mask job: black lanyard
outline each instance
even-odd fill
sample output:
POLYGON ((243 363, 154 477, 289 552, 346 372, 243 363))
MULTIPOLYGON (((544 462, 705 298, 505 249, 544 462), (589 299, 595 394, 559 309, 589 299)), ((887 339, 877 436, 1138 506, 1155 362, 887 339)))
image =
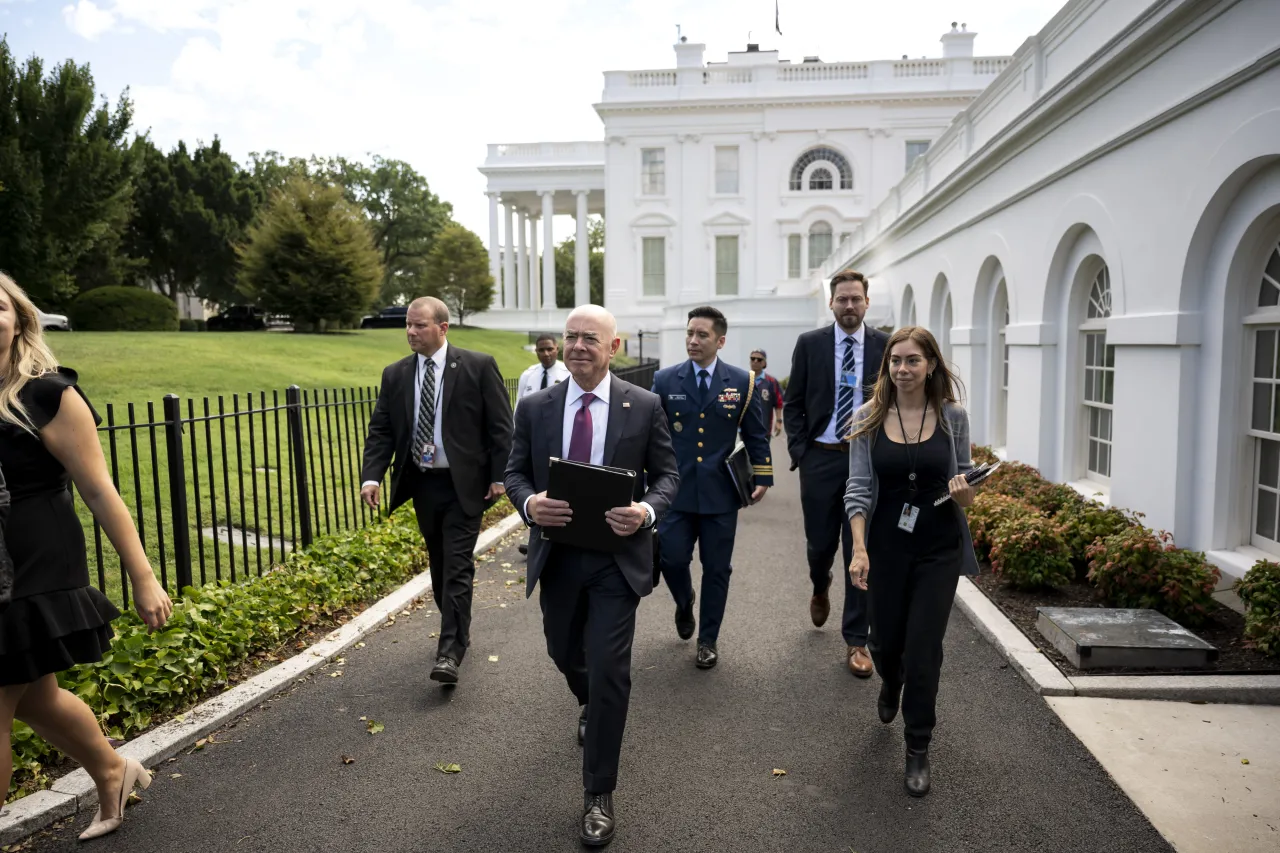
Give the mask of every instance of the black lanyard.
POLYGON ((921 427, 914 446, 905 430, 899 406, 895 402, 895 410, 907 449, 909 464, 909 471, 910 491, 913 493, 917 491, 916 481, 917 477, 915 471, 919 445, 922 441, 928 409, 927 401, 922 413, 921 427))

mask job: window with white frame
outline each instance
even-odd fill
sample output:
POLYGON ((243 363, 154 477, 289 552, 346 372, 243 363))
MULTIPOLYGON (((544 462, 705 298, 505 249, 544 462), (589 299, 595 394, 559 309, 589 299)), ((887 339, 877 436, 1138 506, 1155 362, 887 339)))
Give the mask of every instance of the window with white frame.
POLYGON ((739 150, 737 146, 716 146, 715 151, 715 193, 734 195, 739 194, 739 150))
POLYGON ((831 171, 825 167, 818 167, 811 172, 809 178, 809 189, 812 191, 824 191, 833 189, 833 177, 831 171))
POLYGON ((641 194, 646 195, 665 195, 665 148, 641 148, 641 194))
POLYGON ((853 190, 853 173, 847 158, 834 149, 824 146, 808 150, 797 159, 791 169, 789 187, 791 191, 800 191, 805 189, 804 177, 806 171, 812 164, 822 162, 822 166, 810 173, 808 189, 834 189, 834 175, 839 174, 839 189, 844 190, 853 190), (823 180, 828 186, 814 187, 815 178, 820 170, 826 174, 823 180))
POLYGON ((822 265, 832 253, 832 241, 833 233, 831 225, 824 221, 818 221, 811 225, 808 236, 809 242, 808 262, 810 270, 816 269, 822 265))
POLYGON ((1254 310, 1247 321, 1252 347, 1251 409, 1247 433, 1252 443, 1251 521, 1249 543, 1275 554, 1280 553, 1280 243, 1270 249, 1260 282, 1254 310))
POLYGON ((1114 376, 1114 347, 1106 344, 1106 321, 1111 315, 1111 290, 1108 269, 1104 264, 1091 282, 1084 322, 1080 328, 1082 335, 1084 382, 1083 394, 1086 452, 1085 468, 1087 478, 1108 483, 1111 473, 1113 428, 1114 376))
POLYGON ((716 295, 737 295, 739 291, 739 238, 735 235, 726 236, 720 235, 715 237, 715 269, 716 295))
POLYGON ((905 144, 905 169, 909 171, 917 159, 927 151, 930 146, 930 142, 926 140, 924 141, 907 141, 905 144))
POLYGON ((665 237, 643 237, 642 242, 642 280, 643 284, 642 295, 648 297, 662 297, 666 295, 665 267, 665 237))
POLYGON ((787 242, 788 272, 788 278, 797 279, 801 277, 802 271, 802 236, 798 234, 788 235, 787 242))

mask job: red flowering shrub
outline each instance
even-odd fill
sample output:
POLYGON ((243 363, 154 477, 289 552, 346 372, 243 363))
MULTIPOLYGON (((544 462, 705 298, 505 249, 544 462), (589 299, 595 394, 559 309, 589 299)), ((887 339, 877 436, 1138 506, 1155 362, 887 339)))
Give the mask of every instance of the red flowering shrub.
POLYGON ((972 504, 966 511, 967 518, 976 553, 983 560, 988 560, 996 529, 1010 518, 1038 515, 1038 510, 1014 498, 999 493, 982 490, 976 496, 972 504))
POLYGON ((1152 531, 1140 526, 1134 526, 1119 533, 1095 541, 1085 552, 1090 560, 1088 576, 1111 606, 1155 609, 1184 624, 1193 626, 1202 623, 1216 604, 1211 597, 1220 576, 1218 569, 1207 564, 1204 554, 1176 548, 1169 533, 1152 531))
POLYGON ((1012 586, 1019 589, 1033 589, 1063 585, 1072 581, 1073 573, 1068 550, 1057 525, 1041 515, 1024 513, 1009 517, 996 528, 990 553, 992 567, 1012 586))

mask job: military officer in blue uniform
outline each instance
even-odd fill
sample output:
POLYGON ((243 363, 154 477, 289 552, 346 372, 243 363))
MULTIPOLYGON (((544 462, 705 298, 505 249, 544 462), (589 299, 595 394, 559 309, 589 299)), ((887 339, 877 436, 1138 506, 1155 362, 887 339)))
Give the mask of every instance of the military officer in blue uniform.
POLYGON ((740 432, 755 474, 751 503, 760 501, 773 483, 769 438, 764 426, 763 406, 748 371, 727 364, 717 358, 727 331, 726 317, 714 307, 704 306, 689 311, 685 343, 689 361, 657 371, 652 389, 661 399, 667 415, 679 465, 680 485, 678 496, 660 522, 658 532, 660 568, 676 603, 675 623, 680 639, 689 639, 698 626, 696 667, 708 670, 718 662, 717 639, 727 600, 738 511, 741 505, 726 463, 740 432), (699 542, 699 554, 703 572, 700 618, 695 624, 693 609, 695 599, 690 568, 695 541, 699 542))

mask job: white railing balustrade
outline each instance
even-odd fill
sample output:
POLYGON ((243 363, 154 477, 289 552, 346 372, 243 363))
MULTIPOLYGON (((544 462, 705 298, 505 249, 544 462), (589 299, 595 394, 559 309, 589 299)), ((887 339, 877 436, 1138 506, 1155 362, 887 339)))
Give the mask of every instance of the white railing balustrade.
POLYGON ((780 65, 778 69, 778 81, 783 82, 813 82, 868 79, 869 67, 867 63, 805 63, 798 65, 780 65))

